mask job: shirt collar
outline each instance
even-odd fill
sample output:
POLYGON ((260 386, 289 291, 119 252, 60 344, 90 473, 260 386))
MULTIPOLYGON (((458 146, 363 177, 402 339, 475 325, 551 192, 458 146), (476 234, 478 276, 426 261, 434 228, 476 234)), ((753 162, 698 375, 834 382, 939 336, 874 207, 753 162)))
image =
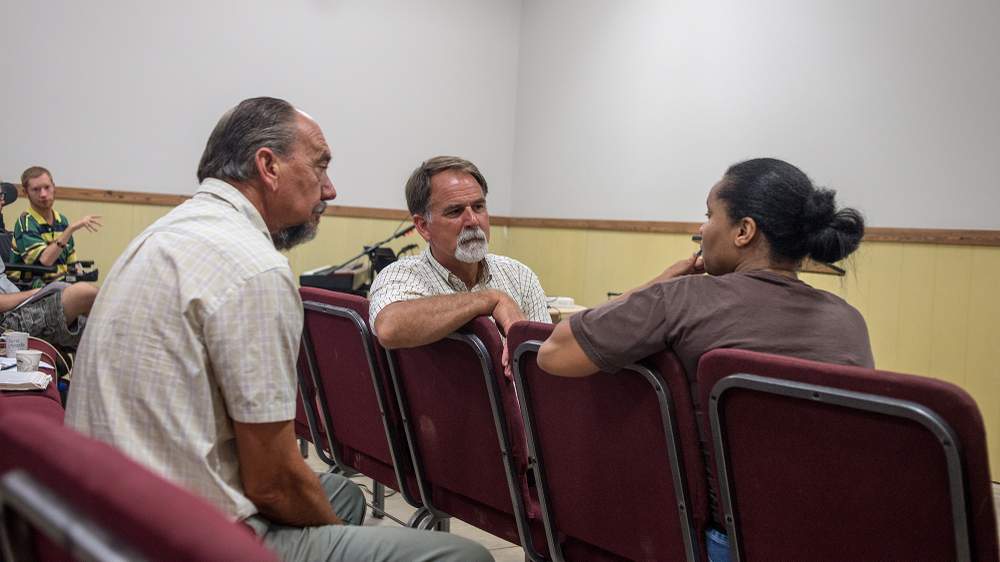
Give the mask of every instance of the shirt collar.
MULTIPOLYGON (((47 220, 40 214, 30 205, 28 205, 28 211, 30 215, 35 219, 38 224, 49 224, 47 220)), ((62 221, 62 217, 53 207, 53 221, 52 225, 57 224, 62 221)))
POLYGON ((271 235, 260 213, 241 191, 224 181, 213 178, 207 178, 200 185, 195 197, 201 194, 213 196, 224 201, 229 204, 237 211, 248 219, 254 228, 262 232, 271 241, 271 235))
POLYGON ((434 271, 451 286, 457 290, 465 289, 470 290, 476 286, 487 284, 492 279, 492 275, 490 271, 488 256, 481 261, 483 267, 481 268, 479 277, 474 287, 466 287, 464 282, 434 258, 429 245, 424 250, 422 255, 434 271))

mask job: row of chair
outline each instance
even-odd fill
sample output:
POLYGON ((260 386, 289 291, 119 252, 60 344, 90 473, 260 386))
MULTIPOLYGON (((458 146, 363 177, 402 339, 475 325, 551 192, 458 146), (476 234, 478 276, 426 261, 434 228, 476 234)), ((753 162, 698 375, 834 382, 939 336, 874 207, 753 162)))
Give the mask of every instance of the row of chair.
MULTIPOLYGON (((131 460, 112 447, 89 438, 63 425, 64 411, 54 380, 45 391, 0 392, 0 559, 8 562, 81 560, 100 561, 151 560, 243 560, 278 561, 248 527, 231 522, 222 512, 194 494, 169 482, 131 460)), ((28 345, 53 359, 58 356, 47 342, 32 338, 28 345)))
POLYGON ((340 470, 361 473, 399 492, 416 510, 408 524, 429 529, 452 516, 522 546, 531 560, 706 560, 704 534, 709 521, 709 493, 719 497, 735 560, 811 559, 997 560, 997 536, 982 420, 971 397, 953 385, 925 378, 731 350, 714 350, 700 360, 696 393, 674 354, 665 351, 620 371, 578 379, 555 378, 539 368, 535 360, 538 348, 551 332, 551 325, 523 322, 512 327, 506 343, 513 361, 514 381, 505 378, 501 362, 503 343, 493 323, 483 317, 440 342, 418 348, 386 351, 369 329, 367 299, 320 289, 302 288, 306 317, 300 369, 301 408, 297 428, 340 470), (712 445, 704 457, 699 435, 712 445))

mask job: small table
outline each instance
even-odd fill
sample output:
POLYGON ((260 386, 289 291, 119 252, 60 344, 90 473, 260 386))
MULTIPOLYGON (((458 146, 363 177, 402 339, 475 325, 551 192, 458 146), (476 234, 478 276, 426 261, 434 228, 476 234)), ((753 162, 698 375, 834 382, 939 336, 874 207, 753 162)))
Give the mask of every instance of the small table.
POLYGON ((587 309, 588 307, 578 305, 574 305, 560 306, 558 307, 550 305, 548 307, 549 314, 553 323, 557 323, 563 319, 565 319, 574 314, 587 309))

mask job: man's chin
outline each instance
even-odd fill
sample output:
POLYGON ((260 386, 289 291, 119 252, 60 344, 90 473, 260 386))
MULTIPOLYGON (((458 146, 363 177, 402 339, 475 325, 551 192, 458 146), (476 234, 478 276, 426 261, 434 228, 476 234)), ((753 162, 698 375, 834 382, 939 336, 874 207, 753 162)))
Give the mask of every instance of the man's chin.
POLYGON ((456 247, 455 258, 459 261, 465 263, 477 263, 485 258, 488 251, 488 243, 482 241, 477 244, 461 244, 456 247))
POLYGON ((318 230, 319 219, 317 215, 314 219, 309 222, 289 227, 272 234, 272 238, 275 248, 280 251, 289 250, 296 246, 313 239, 316 235, 318 230))

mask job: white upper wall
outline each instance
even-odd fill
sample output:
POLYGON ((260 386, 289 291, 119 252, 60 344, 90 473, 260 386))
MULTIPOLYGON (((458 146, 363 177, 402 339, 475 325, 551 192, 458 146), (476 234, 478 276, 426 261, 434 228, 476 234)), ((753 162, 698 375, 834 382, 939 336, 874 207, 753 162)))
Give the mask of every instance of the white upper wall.
POLYGON ((800 166, 820 184, 838 189, 840 202, 861 208, 874 226, 1000 228, 1000 187, 994 163, 1000 153, 1000 37, 998 0, 808 0, 512 0, 335 0, 211 2, 154 2, 45 0, 4 3, 5 32, 0 37, 0 123, 4 140, 0 154, 0 178, 15 182, 23 168, 36 163, 51 167, 58 185, 186 194, 195 191, 195 169, 207 136, 220 114, 243 98, 259 95, 283 97, 316 117, 335 153, 331 173, 342 205, 405 208, 401 186, 422 158, 455 153, 477 162, 490 181, 490 211, 518 216, 700 221, 707 191, 730 163, 754 156, 778 156, 800 166))
POLYGON ((994 0, 937 1, 933 0, 734 0, 698 1, 526 0, 522 15, 512 211, 515 216, 701 221, 707 191, 731 163, 756 156, 776 156, 799 166, 818 183, 838 190, 838 202, 862 209, 873 226, 1000 229, 1000 108, 1000 33, 1000 2, 994 0))
POLYGON ((0 38, 0 122, 4 139, 0 157, 0 179, 17 182, 23 168, 37 163, 51 168, 58 185, 186 194, 196 190, 195 170, 210 130, 224 111, 244 98, 263 95, 285 98, 317 119, 335 153, 331 172, 340 204, 404 209, 403 185, 411 170, 424 159, 437 154, 456 154, 476 161, 490 182, 490 206, 495 213, 509 214, 512 166, 520 1, 466 0, 339 0, 207 2, 191 0, 160 2, 48 0, 4 3, 4 32, 0 38))

